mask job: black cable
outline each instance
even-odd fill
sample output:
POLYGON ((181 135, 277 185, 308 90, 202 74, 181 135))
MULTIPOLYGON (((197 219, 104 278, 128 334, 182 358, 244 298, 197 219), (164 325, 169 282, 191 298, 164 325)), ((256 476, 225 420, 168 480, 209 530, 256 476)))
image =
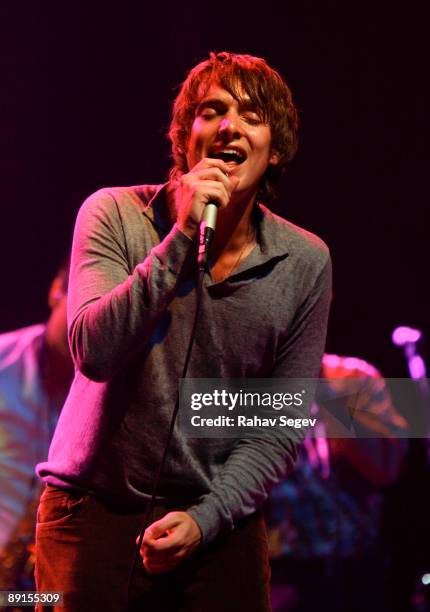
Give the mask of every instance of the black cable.
MULTIPOLYGON (((145 530, 148 524, 151 512, 153 508, 158 488, 165 465, 179 408, 180 396, 179 384, 178 386, 176 400, 170 423, 169 430, 161 461, 154 482, 150 500, 144 516, 143 523, 139 535, 137 544, 135 550, 132 564, 129 575, 127 589, 127 609, 130 602, 130 596, 131 586, 144 535, 145 530)), ((186 378, 186 376, 194 342, 200 310, 203 288, 204 275, 206 270, 204 268, 199 270, 197 290, 195 315, 189 343, 182 374, 182 379, 186 378)))

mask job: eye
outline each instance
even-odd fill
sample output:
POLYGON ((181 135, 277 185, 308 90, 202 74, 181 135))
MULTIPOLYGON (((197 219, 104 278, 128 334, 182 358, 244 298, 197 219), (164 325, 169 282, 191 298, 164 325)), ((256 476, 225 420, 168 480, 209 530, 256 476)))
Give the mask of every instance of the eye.
POLYGON ((242 116, 246 122, 252 125, 257 125, 262 123, 262 120, 258 112, 252 111, 247 111, 242 114, 242 116))
POLYGON ((216 116, 217 112, 215 108, 209 107, 205 107, 201 109, 200 110, 198 114, 198 115, 204 119, 210 119, 216 116))
POLYGON ((224 106, 216 101, 208 101, 200 104, 196 112, 196 116, 197 116, 205 120, 209 120, 216 117, 225 112, 224 106))

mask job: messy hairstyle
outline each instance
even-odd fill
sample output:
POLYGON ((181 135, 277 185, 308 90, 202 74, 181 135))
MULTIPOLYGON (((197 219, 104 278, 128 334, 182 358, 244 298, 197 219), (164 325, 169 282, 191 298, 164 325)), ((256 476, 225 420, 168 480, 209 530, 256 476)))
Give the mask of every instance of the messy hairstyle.
POLYGON ((271 128, 271 148, 279 155, 279 163, 268 167, 260 185, 259 199, 269 201, 275 194, 274 186, 288 163, 293 157, 297 149, 298 114, 293 102, 291 91, 279 73, 270 67, 264 59, 249 55, 224 52, 217 53, 211 52, 209 58, 195 66, 187 76, 174 103, 169 135, 172 145, 173 166, 170 173, 171 179, 175 180, 188 171, 186 156, 188 143, 197 107, 214 82, 230 93, 237 101, 242 102, 243 95, 247 95, 260 112, 263 120, 271 128))

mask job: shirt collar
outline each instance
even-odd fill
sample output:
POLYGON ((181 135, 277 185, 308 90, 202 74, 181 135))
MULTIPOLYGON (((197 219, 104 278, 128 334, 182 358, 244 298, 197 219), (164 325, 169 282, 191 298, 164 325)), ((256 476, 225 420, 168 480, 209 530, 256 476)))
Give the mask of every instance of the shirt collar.
POLYGON ((256 217, 256 221, 258 236, 258 242, 260 246, 260 250, 263 257, 267 260, 276 257, 284 256, 288 254, 288 224, 285 220, 271 212, 268 208, 261 204, 257 204, 256 217))
POLYGON ((161 230, 164 235, 168 234, 172 226, 172 222, 169 213, 167 198, 167 188, 168 182, 155 186, 155 191, 144 208, 143 213, 157 229, 161 230))
MULTIPOLYGON (((255 221, 257 229, 257 246, 245 260, 241 264, 232 276, 245 271, 250 268, 264 264, 272 259, 285 258, 288 254, 289 241, 288 238, 288 224, 285 220, 271 212, 267 207, 261 204, 256 204, 255 221)), ((172 224, 168 209, 167 196, 167 188, 168 182, 155 186, 155 191, 142 212, 152 223, 153 225, 165 235, 170 231, 172 224)))

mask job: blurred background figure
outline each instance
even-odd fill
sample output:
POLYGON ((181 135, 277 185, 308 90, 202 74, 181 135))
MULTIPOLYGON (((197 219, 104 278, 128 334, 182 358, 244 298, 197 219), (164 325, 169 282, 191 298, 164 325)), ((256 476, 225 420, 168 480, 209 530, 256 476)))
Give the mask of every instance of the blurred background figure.
POLYGON ((292 474, 272 491, 267 508, 267 515, 272 571, 272 600, 273 612, 305 612, 328 609, 332 612, 382 612, 386 609, 385 567, 388 562, 381 540, 381 524, 385 487, 395 481, 401 472, 407 450, 407 440, 395 437, 400 433, 405 436, 406 421, 394 408, 385 381, 373 366, 360 359, 325 354, 323 358, 322 378, 329 379, 328 386, 337 409, 347 413, 351 387, 355 385, 354 412, 354 428, 358 438, 330 438, 330 430, 325 437, 320 430, 315 438, 307 438, 301 449, 298 462, 292 474), (358 389, 354 383, 361 379, 358 389))
POLYGON ((428 436, 430 429, 430 393, 425 362, 419 345, 424 340, 422 331, 412 327, 402 326, 393 330, 392 342, 403 351, 410 378, 410 385, 406 386, 402 380, 396 382, 400 389, 392 388, 399 409, 408 421, 411 434, 405 469, 402 470, 401 476, 389 490, 385 500, 384 527, 384 540, 389 551, 391 561, 388 575, 389 587, 389 612, 430 612, 430 531, 428 526, 430 514, 430 440, 428 436))
POLYGON ((66 316, 66 300, 68 277, 68 262, 59 269, 50 287, 48 301, 51 312, 47 322, 0 335, 0 569, 0 590, 25 589, 34 589, 33 574, 33 558, 35 515, 41 490, 41 485, 34 472, 35 465, 47 457, 50 440, 73 376, 73 366, 68 347, 66 316))

